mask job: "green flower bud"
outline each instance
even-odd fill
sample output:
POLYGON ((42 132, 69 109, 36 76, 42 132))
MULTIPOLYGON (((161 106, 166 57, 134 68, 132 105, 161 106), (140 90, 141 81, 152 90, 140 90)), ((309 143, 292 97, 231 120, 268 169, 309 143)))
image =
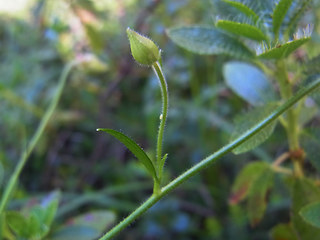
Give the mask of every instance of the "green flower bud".
POLYGON ((131 51, 134 58, 137 62, 143 65, 146 65, 150 66, 156 62, 160 60, 161 56, 159 48, 156 45, 153 41, 146 37, 145 37, 129 28, 127 28, 127 33, 130 43, 131 51))

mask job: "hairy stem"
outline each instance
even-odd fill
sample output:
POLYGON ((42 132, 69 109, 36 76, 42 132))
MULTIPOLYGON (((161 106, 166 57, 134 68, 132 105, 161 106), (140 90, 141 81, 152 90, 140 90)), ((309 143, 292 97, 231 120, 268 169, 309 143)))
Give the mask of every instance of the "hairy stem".
POLYGON ((72 68, 77 62, 72 62, 66 65, 61 75, 59 80, 59 84, 55 94, 49 106, 38 127, 25 151, 22 154, 19 161, 14 170, 11 176, 1 199, 0 206, 0 216, 1 216, 9 200, 15 186, 18 180, 20 174, 27 161, 28 158, 38 142, 48 124, 50 119, 53 114, 56 107, 61 96, 69 73, 72 68))
POLYGON ((301 99, 315 89, 320 86, 320 78, 315 81, 299 91, 295 95, 291 97, 275 110, 267 117, 262 121, 232 142, 223 147, 186 171, 172 181, 164 187, 161 190, 158 194, 154 194, 145 202, 127 217, 99 239, 100 240, 108 240, 112 238, 124 229, 145 212, 157 202, 170 192, 186 181, 190 178, 198 173, 209 165, 225 155, 257 133, 277 118, 301 99))
MULTIPOLYGON (((168 89, 166 81, 160 65, 158 61, 152 65, 152 67, 159 80, 161 90, 162 100, 162 112, 160 116, 160 124, 158 132, 157 144, 156 155, 156 166, 158 177, 161 184, 163 166, 162 161, 162 147, 164 130, 167 117, 168 107, 168 89)), ((156 184, 157 184, 155 180, 155 190, 157 191, 161 188, 157 188, 156 184)))

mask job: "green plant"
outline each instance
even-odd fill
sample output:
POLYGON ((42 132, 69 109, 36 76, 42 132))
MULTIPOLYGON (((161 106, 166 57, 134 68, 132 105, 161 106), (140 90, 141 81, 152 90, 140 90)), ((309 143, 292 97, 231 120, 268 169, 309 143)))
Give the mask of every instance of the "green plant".
POLYGON ((248 200, 248 217, 252 226, 257 225, 261 220, 266 210, 267 204, 266 195, 273 185, 275 173, 281 174, 282 180, 287 181, 292 194, 292 218, 290 223, 282 223, 274 227, 271 232, 273 239, 312 239, 319 234, 319 219, 312 213, 319 210, 320 191, 313 176, 312 172, 307 175, 304 165, 308 151, 301 147, 300 139, 303 134, 306 123, 312 119, 318 111, 312 112, 303 106, 307 95, 320 86, 320 79, 317 72, 308 71, 308 61, 300 65, 292 56, 293 52, 311 39, 311 28, 309 24, 303 30, 297 30, 299 21, 310 1, 303 1, 299 2, 288 0, 262 2, 250 1, 215 1, 220 14, 227 16, 237 16, 236 19, 218 19, 214 27, 187 27, 168 29, 168 35, 176 44, 192 52, 200 54, 222 54, 238 59, 224 64, 223 73, 227 85, 240 97, 252 106, 252 110, 237 119, 235 129, 231 138, 231 142, 198 163, 161 188, 163 168, 167 155, 161 156, 162 141, 168 101, 167 94, 167 85, 161 69, 161 57, 157 46, 150 40, 129 29, 127 31, 130 42, 132 54, 137 62, 144 65, 152 66, 159 80, 162 94, 163 112, 160 116, 160 126, 158 135, 157 156, 152 160, 135 142, 119 132, 109 129, 97 129, 107 132, 122 142, 141 162, 149 172, 154 181, 154 188, 152 196, 126 218, 99 239, 110 239, 117 234, 170 192, 213 162, 232 151, 236 154, 244 153, 252 150, 265 141, 271 136, 279 121, 286 132, 288 140, 289 150, 278 158, 273 163, 257 162, 249 164, 240 172, 233 186, 230 203, 235 204, 244 199, 248 200), (280 166, 286 159, 291 159, 293 168, 280 166), (280 95, 280 100, 277 91, 271 84, 271 79, 275 81, 279 89, 280 95), (288 69, 290 65, 290 73, 295 69, 294 76, 289 75, 288 69), (296 86, 302 82, 300 90, 295 91, 296 86), (254 49, 249 48, 248 44, 253 45, 254 49))

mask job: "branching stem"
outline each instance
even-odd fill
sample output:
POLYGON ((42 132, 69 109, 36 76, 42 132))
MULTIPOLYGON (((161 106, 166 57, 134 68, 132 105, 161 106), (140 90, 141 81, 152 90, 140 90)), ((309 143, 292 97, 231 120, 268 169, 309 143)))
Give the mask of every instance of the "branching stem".
POLYGON ((275 110, 267 117, 262 121, 248 131, 232 142, 226 145, 217 151, 201 161, 189 169, 173 180, 168 184, 160 190, 158 194, 154 194, 149 198, 139 207, 127 217, 108 232, 102 236, 99 240, 109 240, 111 239, 129 225, 161 199, 170 192, 186 181, 217 160, 225 155, 257 133, 269 124, 276 119, 283 113, 308 94, 315 89, 320 86, 320 78, 315 81, 299 91, 295 95, 291 97, 287 100, 279 107, 275 110))

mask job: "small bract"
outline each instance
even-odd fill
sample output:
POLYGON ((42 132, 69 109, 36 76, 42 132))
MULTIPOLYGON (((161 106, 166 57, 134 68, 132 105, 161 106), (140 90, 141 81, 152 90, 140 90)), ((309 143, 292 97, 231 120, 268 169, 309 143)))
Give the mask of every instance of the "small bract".
POLYGON ((131 51, 134 58, 137 62, 143 65, 151 66, 152 65, 156 62, 160 60, 161 56, 160 51, 156 44, 153 41, 146 37, 129 28, 127 28, 127 33, 130 43, 131 51))

